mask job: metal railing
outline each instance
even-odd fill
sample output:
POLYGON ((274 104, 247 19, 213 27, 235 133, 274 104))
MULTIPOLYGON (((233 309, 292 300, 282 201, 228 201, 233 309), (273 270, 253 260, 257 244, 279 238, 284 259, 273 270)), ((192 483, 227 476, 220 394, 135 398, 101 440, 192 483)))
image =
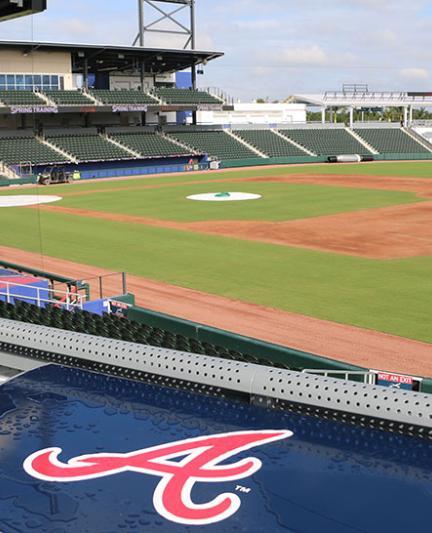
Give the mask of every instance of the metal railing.
POLYGON ((432 95, 424 94, 410 94, 406 92, 394 92, 390 91, 378 92, 354 92, 332 91, 328 91, 324 93, 324 100, 327 101, 336 100, 359 101, 375 101, 378 103, 381 101, 393 101, 407 104, 412 103, 432 102, 432 95))
POLYGON ((47 304, 62 307, 69 311, 77 308, 83 310, 85 299, 85 297, 73 291, 62 291, 56 290, 54 291, 48 287, 42 287, 22 284, 4 281, 0 281, 0 298, 5 297, 7 303, 12 303, 16 300, 33 301, 39 308, 43 304, 47 304), (19 294, 14 291, 14 288, 24 289, 34 291, 36 294, 19 294))
POLYGON ((366 384, 375 385, 376 381, 377 374, 373 372, 369 371, 339 371, 331 370, 309 369, 305 369, 301 371, 304 373, 313 374, 325 377, 332 377, 341 378, 347 381, 350 381, 358 377, 363 378, 362 382, 366 384))

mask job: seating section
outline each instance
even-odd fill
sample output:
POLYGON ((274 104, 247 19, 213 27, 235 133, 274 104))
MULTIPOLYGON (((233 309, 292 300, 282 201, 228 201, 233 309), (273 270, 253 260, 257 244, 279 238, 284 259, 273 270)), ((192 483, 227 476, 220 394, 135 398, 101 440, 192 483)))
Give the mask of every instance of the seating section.
POLYGON ((193 148, 198 152, 205 153, 212 157, 223 160, 249 158, 255 158, 259 156, 243 144, 223 131, 208 130, 208 131, 173 132, 168 135, 193 148))
POLYGON ((13 305, 0 300, 0 318, 14 320, 77 332, 142 344, 222 358, 271 365, 271 363, 249 354, 228 349, 224 347, 196 340, 192 338, 170 332, 159 328, 109 315, 100 316, 78 310, 71 312, 51 306, 44 309, 24 302, 17 302, 13 305))
POLYGON ((243 130, 241 131, 234 131, 235 134, 240 137, 248 143, 256 148, 261 152, 271 157, 300 156, 304 156, 308 154, 280 136, 269 130, 243 130))
POLYGON ((151 95, 142 91, 136 90, 116 90, 112 91, 108 90, 92 90, 91 92, 92 96, 102 103, 108 105, 144 105, 149 104, 158 105, 158 101, 151 95))
POLYGON ((194 152, 176 144, 170 139, 153 133, 141 132, 132 132, 130 133, 119 133, 110 135, 113 139, 141 155, 143 157, 148 158, 165 157, 187 155, 192 155, 194 152))
POLYGON ((356 129, 356 133, 379 152, 382 153, 430 153, 427 149, 417 142, 402 130, 400 129, 367 128, 367 129, 356 129))
POLYGON ((49 91, 47 89, 44 93, 48 98, 56 104, 61 106, 90 105, 95 103, 90 99, 83 93, 80 91, 73 91, 75 90, 67 91, 61 90, 57 91, 55 90, 49 91))
POLYGON ((217 98, 204 91, 188 89, 166 88, 154 88, 153 92, 159 99, 168 104, 191 104, 195 105, 206 104, 217 104, 222 105, 222 101, 217 98))
POLYGON ((47 105, 46 102, 35 93, 31 91, 24 90, 20 91, 12 91, 0 90, 0 100, 4 105, 11 106, 41 105, 47 105))
POLYGON ((68 162, 68 159, 46 145, 40 142, 33 136, 30 135, 25 137, 0 137, 0 160, 7 165, 17 165, 21 163, 26 163, 30 162, 34 165, 52 164, 57 163, 68 162))
POLYGON ((343 129, 308 129, 294 129, 280 130, 281 133, 311 151, 318 155, 325 156, 351 154, 368 155, 372 153, 349 133, 343 129))
POLYGON ((81 131, 79 133, 71 134, 58 134, 51 132, 46 135, 47 140, 65 152, 82 162, 93 161, 103 161, 129 159, 134 159, 128 152, 105 139, 96 133, 92 133, 81 131))

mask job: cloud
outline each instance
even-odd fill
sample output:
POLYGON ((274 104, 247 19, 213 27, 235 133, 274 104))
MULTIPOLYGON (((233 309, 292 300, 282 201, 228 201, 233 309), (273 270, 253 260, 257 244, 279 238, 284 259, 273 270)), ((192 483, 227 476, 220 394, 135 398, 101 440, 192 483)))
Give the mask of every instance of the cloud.
POLYGON ((424 80, 429 78, 429 73, 427 69, 423 68, 405 68, 400 71, 401 76, 407 79, 414 80, 424 80))
MULTIPOLYGON (((343 82, 367 82, 372 89, 386 91, 405 91, 410 84, 426 90, 432 78, 429 74, 432 15, 431 0, 325 0, 265 0, 199 0, 196 5, 197 48, 226 52, 224 58, 209 62, 200 81, 204 86, 218 86, 245 102, 267 94, 271 100, 282 99, 288 94, 311 93, 339 88, 343 82)), ((48 11, 32 18, 2 23, 2 39, 33 39, 75 42, 130 44, 137 33, 137 2, 112 0, 50 0, 48 11)), ((158 35, 151 34, 147 37, 146 46, 182 48, 185 36, 158 35)), ((146 12, 146 21, 151 20, 151 13, 146 12)), ((188 10, 184 10, 184 23, 188 10)))
POLYGON ((273 19, 259 19, 257 20, 241 20, 234 23, 235 26, 241 30, 258 31, 268 30, 275 29, 280 27, 280 21, 273 19))
POLYGON ((322 48, 316 45, 311 45, 311 46, 287 48, 275 54, 279 62, 289 65, 325 65, 328 59, 327 55, 322 48))

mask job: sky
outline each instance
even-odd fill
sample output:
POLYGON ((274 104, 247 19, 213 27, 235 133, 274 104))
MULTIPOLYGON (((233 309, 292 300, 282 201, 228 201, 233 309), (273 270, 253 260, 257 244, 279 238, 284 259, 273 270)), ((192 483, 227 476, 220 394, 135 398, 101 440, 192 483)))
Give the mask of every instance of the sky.
MULTIPOLYGON (((225 57, 207 64, 204 75, 199 76, 199 86, 220 87, 237 100, 250 101, 259 98, 282 100, 293 94, 314 93, 340 89, 343 83, 364 83, 376 91, 421 90, 432 91, 432 1, 410 0, 197 0, 197 49, 224 51, 225 57)), ((106 44, 131 44, 137 32, 137 0, 48 0, 49 9, 46 13, 16 21, 5 22, 0 25, 0 39, 35 40, 106 44)), ((147 42, 147 46, 182 47, 183 43, 178 37, 154 35, 147 42)), ((149 21, 154 20, 154 12, 150 8, 146 15, 149 21)))

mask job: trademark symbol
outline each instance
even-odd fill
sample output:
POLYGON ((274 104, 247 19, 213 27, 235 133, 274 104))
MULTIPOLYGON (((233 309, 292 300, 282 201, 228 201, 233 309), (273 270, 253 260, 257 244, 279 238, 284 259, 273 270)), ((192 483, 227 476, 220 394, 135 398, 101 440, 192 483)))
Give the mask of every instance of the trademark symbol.
POLYGON ((236 489, 234 489, 238 492, 245 493, 243 494, 248 494, 250 493, 252 489, 250 488, 245 487, 240 485, 236 485, 236 489))

